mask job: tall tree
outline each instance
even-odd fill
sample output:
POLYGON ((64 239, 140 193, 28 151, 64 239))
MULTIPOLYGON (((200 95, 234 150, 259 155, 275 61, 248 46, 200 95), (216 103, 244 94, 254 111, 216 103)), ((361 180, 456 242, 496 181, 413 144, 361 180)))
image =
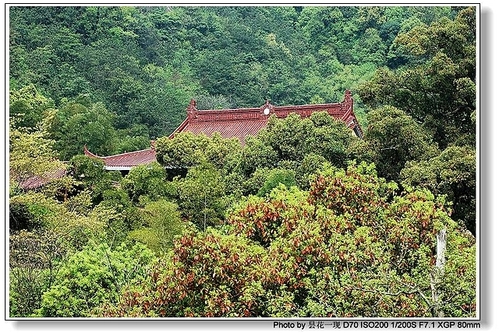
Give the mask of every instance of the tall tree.
POLYGON ((169 251, 173 246, 174 238, 183 232, 185 224, 181 219, 180 213, 177 205, 164 199, 159 200, 146 203, 144 208, 140 212, 144 225, 130 232, 128 237, 143 243, 156 253, 160 255, 169 251))
POLYGON ((26 86, 17 90, 11 90, 9 96, 9 115, 11 118, 12 125, 16 128, 22 127, 28 129, 32 128, 33 129, 41 123, 48 110, 54 108, 54 103, 52 101, 41 94, 32 83, 26 86))
POLYGON ((428 160, 408 162, 401 171, 400 176, 402 183, 412 186, 421 186, 430 190, 434 193, 447 196, 447 200, 452 202, 452 219, 463 222, 467 229, 474 234, 476 234, 476 158, 476 153, 474 148, 467 146, 450 146, 436 156, 428 160))
POLYGON ((361 87, 360 94, 363 102, 373 108, 384 104, 388 104, 404 110, 430 132, 441 149, 459 140, 474 145, 475 139, 475 125, 473 117, 476 109, 476 34, 475 9, 471 7, 459 12, 455 20, 443 18, 429 25, 419 25, 407 32, 397 36, 394 42, 402 53, 413 57, 413 61, 397 71, 379 69, 372 80, 361 87))
POLYGON ((125 176, 121 182, 121 188, 126 191, 133 202, 141 202, 154 201, 167 198, 172 196, 176 193, 174 187, 166 178, 167 174, 165 168, 161 167, 159 163, 154 162, 147 165, 140 165, 135 167, 125 176))
POLYGON ((258 168, 274 168, 283 163, 291 163, 296 168, 308 154, 313 153, 321 156, 336 166, 346 166, 347 150, 356 140, 351 130, 346 127, 344 123, 333 118, 325 112, 313 114, 310 118, 301 119, 299 115, 293 113, 281 120, 271 115, 267 126, 254 137, 248 138, 245 145, 239 167, 242 173, 250 175, 258 168))
POLYGON ((223 169, 228 170, 236 164, 235 157, 240 152, 241 148, 239 140, 235 138, 227 139, 222 137, 218 132, 209 137, 204 134, 197 135, 189 132, 183 132, 175 135, 173 139, 166 137, 161 138, 156 141, 156 157, 159 163, 168 168, 181 168, 185 169, 203 164, 208 163, 221 170, 223 169))
POLYGON ((401 110, 390 106, 386 106, 370 111, 367 117, 369 125, 365 131, 364 140, 358 141, 351 147, 350 154, 350 158, 355 159, 369 161, 375 163, 380 175, 390 180, 399 180, 399 174, 407 161, 417 161, 429 158, 434 156, 439 153, 436 145, 432 143, 431 135, 411 117, 401 110))
POLYGON ((53 148, 55 141, 50 139, 46 128, 46 124, 40 123, 39 126, 29 132, 25 129, 20 129, 16 128, 16 122, 15 118, 11 118, 9 124, 10 129, 9 134, 9 178, 11 185, 23 187, 28 179, 35 177, 43 183, 58 176, 62 176, 65 170, 65 166, 57 157, 57 155, 53 148))
POLYGON ((227 204, 224 199, 225 191, 226 191, 221 172, 216 169, 212 164, 203 164, 189 169, 185 178, 179 178, 174 181, 178 192, 178 202, 183 215, 200 229, 204 230, 209 226, 213 226, 221 224, 227 204))
POLYGON ((98 155, 106 156, 114 153, 116 145, 116 131, 114 127, 114 123, 115 115, 106 109, 106 107, 101 103, 85 105, 76 101, 65 104, 53 114, 50 120, 50 131, 56 142, 55 148, 59 151, 61 159, 68 160, 77 155, 81 154, 85 145, 89 150, 98 155))

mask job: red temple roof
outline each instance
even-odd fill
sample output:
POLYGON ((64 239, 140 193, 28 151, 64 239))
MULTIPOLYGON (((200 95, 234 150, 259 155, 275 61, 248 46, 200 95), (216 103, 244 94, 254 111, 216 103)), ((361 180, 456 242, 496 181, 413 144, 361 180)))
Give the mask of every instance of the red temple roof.
POLYGON ((133 166, 148 164, 152 162, 156 161, 156 157, 155 150, 152 148, 131 152, 108 156, 104 157, 96 155, 90 152, 85 145, 84 150, 85 155, 102 160, 104 162, 106 170, 130 170, 133 166))
POLYGON ((264 105, 258 108, 222 109, 224 110, 198 110, 196 107, 196 102, 192 99, 187 109, 187 117, 181 125, 169 136, 172 138, 178 133, 187 131, 196 134, 204 133, 205 135, 210 136, 216 132, 220 133, 223 138, 238 138, 243 145, 245 140, 248 135, 256 135, 261 129, 265 127, 272 113, 279 118, 284 118, 293 113, 297 113, 303 118, 308 117, 315 112, 325 111, 333 117, 342 121, 355 132, 357 136, 362 137, 362 131, 353 111, 353 101, 350 91, 347 90, 343 101, 339 103, 317 104, 290 106, 274 106, 267 101, 264 105))
MULTIPOLYGON (((284 118, 292 113, 296 113, 305 118, 316 112, 326 111, 331 116, 344 122, 346 126, 353 130, 357 136, 362 137, 363 133, 353 111, 353 101, 350 91, 347 90, 343 101, 339 103, 317 104, 286 106, 274 106, 268 101, 259 108, 249 108, 214 110, 197 110, 195 100, 192 100, 187 108, 187 117, 169 137, 172 138, 180 132, 191 132, 195 134, 203 134, 210 136, 217 131, 224 138, 238 138, 243 146, 248 135, 255 135, 267 125, 270 116, 274 115, 278 118, 284 118)), ((104 157, 98 156, 90 152, 85 145, 84 151, 85 155, 103 160, 106 170, 129 170, 134 166, 146 164, 156 161, 154 148, 104 157)))

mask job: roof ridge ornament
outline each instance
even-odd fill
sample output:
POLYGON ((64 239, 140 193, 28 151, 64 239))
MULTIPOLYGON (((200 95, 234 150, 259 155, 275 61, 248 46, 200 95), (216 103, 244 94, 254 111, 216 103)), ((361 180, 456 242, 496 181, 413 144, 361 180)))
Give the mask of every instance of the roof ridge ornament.
POLYGON ((352 96, 351 91, 347 89, 346 91, 345 89, 344 100, 343 102, 349 102, 353 100, 352 96))
POLYGON ((262 109, 264 115, 266 116, 270 115, 270 113, 274 111, 274 107, 267 98, 266 101, 264 105, 263 105, 261 109, 262 109))
POLYGON ((197 118, 198 109, 197 108, 197 104, 195 99, 191 99, 189 104, 187 108, 187 114, 189 119, 197 118))

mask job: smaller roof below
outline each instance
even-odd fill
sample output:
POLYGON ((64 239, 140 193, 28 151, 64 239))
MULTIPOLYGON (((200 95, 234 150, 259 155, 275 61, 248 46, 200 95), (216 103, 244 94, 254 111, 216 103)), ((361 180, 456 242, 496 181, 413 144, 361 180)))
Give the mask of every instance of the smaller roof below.
POLYGON ((33 176, 27 179, 19 184, 22 189, 27 190, 31 190, 39 188, 47 184, 56 179, 60 179, 66 175, 66 170, 64 169, 59 169, 52 172, 48 173, 44 176, 33 176))
POLYGON ((103 161, 105 165, 104 168, 107 170, 129 170, 133 167, 139 165, 143 165, 151 163, 156 161, 156 151, 152 148, 131 152, 108 156, 104 157, 96 155, 90 152, 85 145, 84 150, 84 154, 90 157, 99 159, 103 161))

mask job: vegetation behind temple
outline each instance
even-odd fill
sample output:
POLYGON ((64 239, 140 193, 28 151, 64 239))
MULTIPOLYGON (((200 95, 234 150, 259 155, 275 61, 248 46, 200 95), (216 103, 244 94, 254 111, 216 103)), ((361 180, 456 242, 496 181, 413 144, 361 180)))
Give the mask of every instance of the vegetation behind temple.
POLYGON ((474 316, 476 311, 475 242, 476 174, 475 12, 473 8, 422 7, 10 7, 10 243, 10 316, 280 316, 385 316, 474 316), (200 108, 259 106, 267 98, 277 105, 340 101, 346 88, 354 92, 356 113, 364 127, 364 140, 357 139, 343 124, 320 112, 305 120, 295 116, 270 121, 268 127, 241 147, 239 141, 181 133, 172 140, 165 138, 184 119, 187 102, 194 96, 200 108), (84 144, 100 156, 146 148, 150 139, 156 139, 158 163, 134 168, 127 176, 104 171, 101 163, 81 155, 84 144), (435 234, 445 227, 448 240, 445 271, 438 287, 440 298, 434 298, 435 234), (65 165, 59 161, 67 161, 68 175, 36 191, 24 191, 18 184, 33 175, 45 176, 65 165))

